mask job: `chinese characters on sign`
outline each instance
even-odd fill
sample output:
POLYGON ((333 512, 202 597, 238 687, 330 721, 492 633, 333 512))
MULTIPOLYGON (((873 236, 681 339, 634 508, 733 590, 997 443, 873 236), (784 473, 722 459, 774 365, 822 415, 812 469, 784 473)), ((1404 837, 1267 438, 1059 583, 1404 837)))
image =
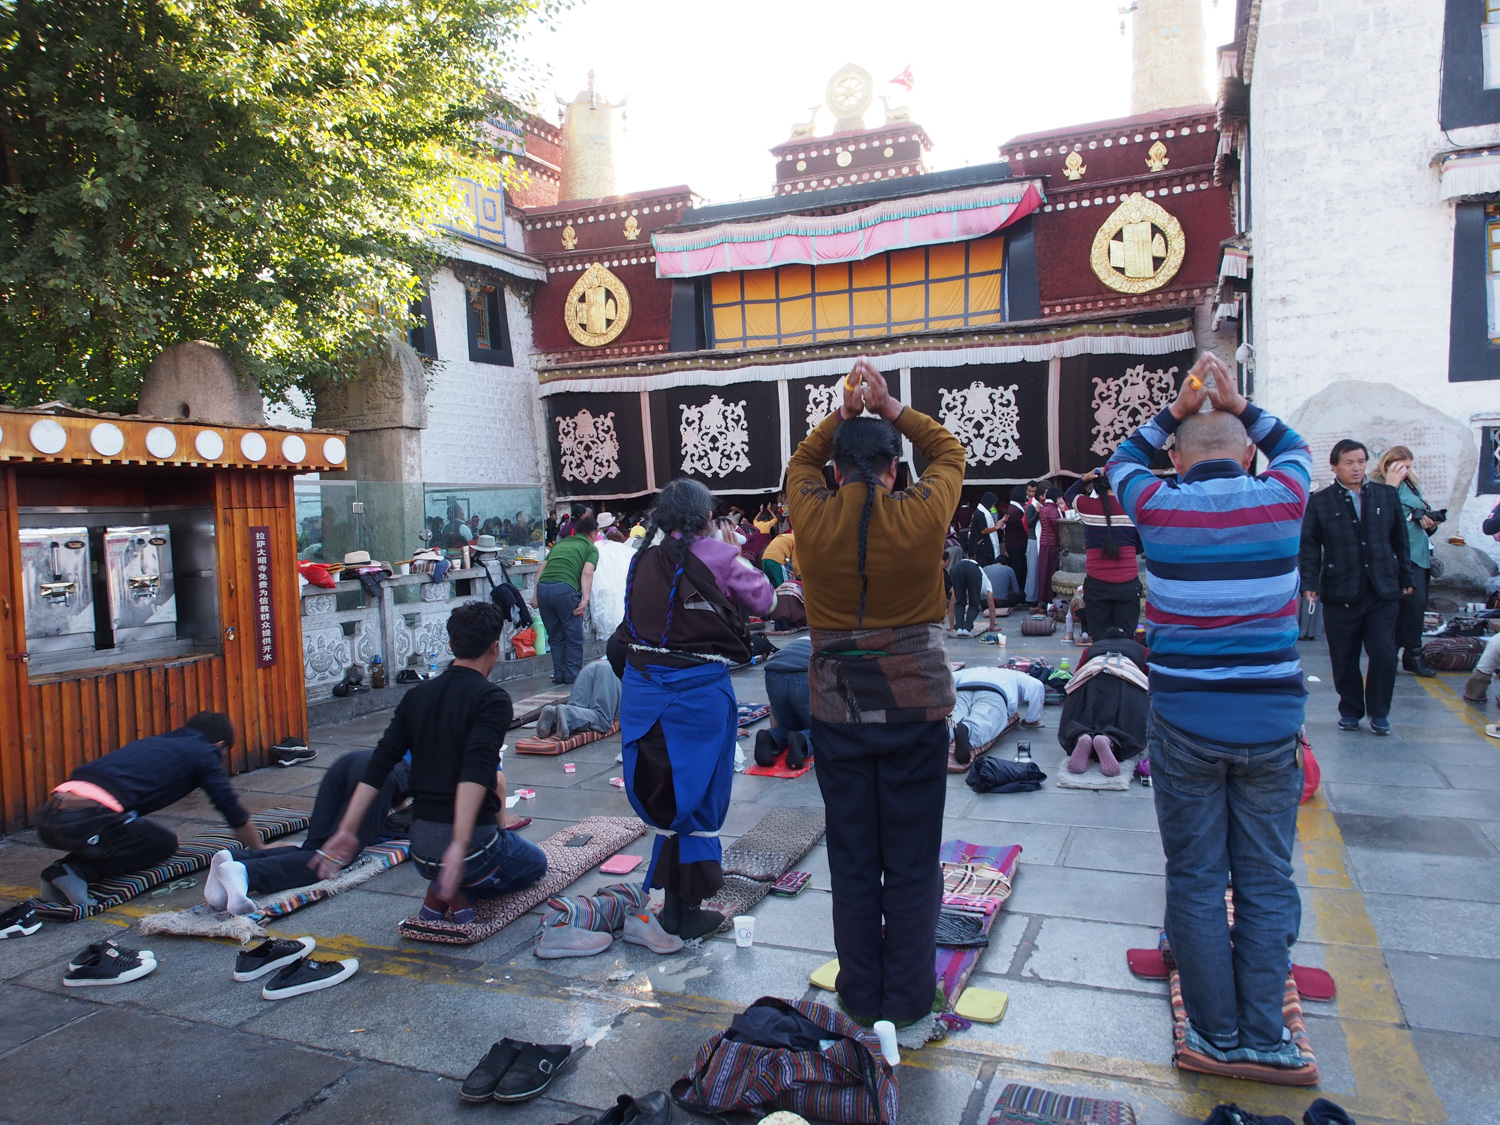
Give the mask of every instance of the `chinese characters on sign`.
POLYGON ((273 606, 273 595, 270 553, 270 528, 266 526, 250 527, 250 539, 252 590, 254 609, 254 638, 257 667, 270 667, 276 663, 277 644, 273 606))

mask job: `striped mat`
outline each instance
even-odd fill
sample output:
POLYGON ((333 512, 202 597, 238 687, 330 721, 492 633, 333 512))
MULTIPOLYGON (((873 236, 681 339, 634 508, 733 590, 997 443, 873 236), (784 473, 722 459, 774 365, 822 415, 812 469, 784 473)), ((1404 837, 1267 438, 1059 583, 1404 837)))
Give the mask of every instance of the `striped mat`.
POLYGON ((989 1120, 989 1125, 1136 1125, 1136 1116, 1130 1104, 1119 1101, 1070 1096, 1041 1088, 1012 1083, 1005 1086, 989 1120))
MULTIPOLYGON (((160 886, 192 873, 206 869, 213 855, 222 849, 242 847, 241 843, 227 827, 209 830, 187 840, 179 839, 178 851, 164 863, 142 871, 110 877, 90 884, 89 892, 96 904, 92 907, 45 901, 35 897, 27 901, 41 917, 54 921, 75 921, 102 913, 160 886)), ((278 807, 254 814, 252 819, 264 843, 305 830, 309 823, 308 815, 298 810, 278 807)))
POLYGON ((559 756, 584 745, 607 738, 619 732, 619 723, 617 719, 607 732, 584 731, 565 739, 554 737, 539 737, 518 739, 514 745, 514 751, 521 755, 559 756))
POLYGON ((1264 1082, 1271 1084, 1304 1087, 1317 1085, 1320 1077, 1316 1060, 1305 1025, 1299 992, 1293 974, 1288 973, 1284 989, 1283 1014, 1285 1025, 1308 1065, 1297 1070, 1253 1063, 1227 1063, 1208 1057, 1185 1046, 1188 1020, 1183 1000, 1180 976, 1175 966, 1170 971, 1169 985, 1173 1024, 1174 1063, 1180 1070, 1264 1082))
MULTIPOLYGON (((951 868, 945 869, 945 900, 956 900, 946 904, 955 909, 970 909, 993 901, 994 909, 986 909, 981 933, 987 936, 1010 893, 1022 848, 1018 845, 986 847, 959 841, 947 841, 940 848, 939 862, 949 865, 971 865, 992 868, 1006 876, 997 886, 990 886, 951 868), (965 896, 968 900, 961 904, 958 900, 965 896)), ((935 970, 938 984, 946 997, 949 1011, 957 1003, 984 950, 980 948, 950 948, 939 946, 936 953, 935 970)))

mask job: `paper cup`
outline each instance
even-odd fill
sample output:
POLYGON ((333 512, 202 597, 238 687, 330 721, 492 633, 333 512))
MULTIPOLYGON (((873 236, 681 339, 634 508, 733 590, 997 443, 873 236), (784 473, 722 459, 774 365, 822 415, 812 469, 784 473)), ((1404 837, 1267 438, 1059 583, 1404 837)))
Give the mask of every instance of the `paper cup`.
POLYGON ((403 575, 409 575, 411 572, 411 564, 407 562, 398 563, 398 574, 403 575))
POLYGON ((746 948, 752 946, 754 938, 755 916, 734 916, 733 923, 736 946, 746 948))

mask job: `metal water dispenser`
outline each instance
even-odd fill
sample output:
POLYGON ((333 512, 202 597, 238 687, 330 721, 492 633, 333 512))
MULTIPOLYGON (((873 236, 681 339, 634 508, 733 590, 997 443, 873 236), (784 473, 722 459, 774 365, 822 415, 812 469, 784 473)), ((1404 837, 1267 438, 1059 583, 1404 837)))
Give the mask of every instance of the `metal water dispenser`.
POLYGON ((170 528, 165 524, 107 527, 103 536, 106 576, 114 644, 118 650, 140 642, 176 638, 177 612, 172 565, 170 528))
POLYGON ((95 623, 88 529, 83 527, 21 529, 20 534, 27 642, 28 649, 37 653, 92 649, 95 642, 95 623))

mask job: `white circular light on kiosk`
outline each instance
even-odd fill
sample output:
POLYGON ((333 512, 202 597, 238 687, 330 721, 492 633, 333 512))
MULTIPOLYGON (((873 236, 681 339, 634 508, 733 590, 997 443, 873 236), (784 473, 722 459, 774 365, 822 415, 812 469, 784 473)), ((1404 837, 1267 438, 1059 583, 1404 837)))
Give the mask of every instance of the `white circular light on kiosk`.
POLYGON ((171 430, 160 426, 149 429, 144 440, 148 452, 156 459, 163 460, 174 455, 177 448, 176 438, 171 430))
POLYGON ((240 442, 240 450, 245 459, 252 462, 258 462, 265 457, 267 450, 267 444, 263 436, 257 433, 252 432, 244 434, 240 442))
POLYGON ((331 437, 325 440, 323 447, 324 458, 331 464, 343 464, 346 454, 345 443, 339 438, 331 437))
POLYGON ((222 456, 225 446, 222 436, 214 430, 204 430, 197 433, 194 440, 194 446, 199 456, 206 460, 214 460, 222 456))
POLYGON ((123 449, 125 441, 123 433, 119 427, 106 421, 95 426, 90 433, 90 444, 94 451, 102 456, 113 457, 119 454, 123 449))
POLYGON ((299 463, 303 460, 307 452, 306 444, 301 437, 294 435, 288 435, 283 440, 281 448, 283 456, 288 462, 299 463))
POLYGON ((50 455, 61 452, 66 445, 67 439, 66 430, 55 419, 47 418, 36 421, 30 429, 30 440, 33 447, 43 454, 50 455))

